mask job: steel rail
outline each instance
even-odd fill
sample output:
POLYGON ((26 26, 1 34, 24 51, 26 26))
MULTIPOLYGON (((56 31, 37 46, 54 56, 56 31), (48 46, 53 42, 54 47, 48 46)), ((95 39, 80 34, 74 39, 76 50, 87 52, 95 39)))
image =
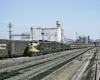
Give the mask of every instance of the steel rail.
POLYGON ((95 80, 99 80, 98 69, 98 52, 96 52, 97 54, 96 65, 95 76, 95 80))
POLYGON ((20 80, 26 80, 24 79, 30 80, 40 80, 51 73, 63 66, 68 63, 80 56, 92 48, 88 48, 90 49, 86 50, 83 52, 77 55, 76 55, 73 57, 59 64, 55 65, 56 66, 49 68, 51 69, 45 70, 39 74, 35 75, 35 76, 32 74, 28 76, 27 76, 24 78, 20 80), (30 79, 30 78, 31 78, 32 79, 30 79), (38 78, 39 79, 37 79, 37 78, 38 78))
MULTIPOLYGON (((93 57, 94 53, 93 53, 89 58, 85 64, 84 62, 84 65, 81 70, 77 76, 75 80, 80 80, 82 77, 82 75, 86 69, 89 64, 92 57, 93 57)), ((89 67, 89 69, 90 69, 90 68, 89 67)))
MULTIPOLYGON (((66 56, 67 55, 69 54, 65 54, 65 55, 60 56, 56 58, 45 61, 34 64, 20 69, 11 71, 12 72, 4 72, 0 74, 0 80, 8 78, 11 76, 15 76, 15 75, 19 74, 20 71, 25 69, 29 68, 40 65, 44 63, 48 63, 47 62, 55 60, 62 57, 62 58, 66 56)), ((74 53, 73 51, 72 54, 74 53)), ((77 52, 77 51, 76 50, 76 52, 77 52)))

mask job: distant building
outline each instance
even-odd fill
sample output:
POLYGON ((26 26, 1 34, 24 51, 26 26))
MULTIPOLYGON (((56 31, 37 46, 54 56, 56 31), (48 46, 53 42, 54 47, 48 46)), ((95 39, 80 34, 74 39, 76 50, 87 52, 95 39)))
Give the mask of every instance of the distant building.
MULTIPOLYGON (((56 28, 40 28, 42 27, 35 28, 31 28, 30 35, 30 39, 28 40, 42 40, 51 41, 64 42, 64 30, 59 26, 61 26, 61 22, 59 21, 56 22, 57 26, 56 28)), ((25 39, 24 35, 23 38, 20 39, 25 39)))
POLYGON ((70 44, 74 43, 74 40, 68 38, 64 38, 64 40, 66 44, 70 44))
POLYGON ((30 32, 27 33, 22 33, 22 34, 13 34, 11 35, 12 40, 14 40, 14 37, 17 40, 21 39, 21 40, 24 40, 24 41, 30 41, 30 32), (16 37, 16 38, 15 37, 16 37))
POLYGON ((30 33, 22 33, 21 36, 21 40, 30 40, 30 33))
POLYGON ((64 34, 64 29, 61 29, 61 42, 64 42, 64 37, 65 39, 64 34))
POLYGON ((59 27, 57 28, 42 28, 38 27, 40 28, 34 28, 33 31, 33 40, 43 40, 52 41, 63 42, 64 40, 64 30, 59 27))
POLYGON ((79 39, 76 40, 77 43, 86 44, 90 44, 90 37, 88 36, 89 37, 83 36, 84 37, 80 36, 79 35, 79 39))

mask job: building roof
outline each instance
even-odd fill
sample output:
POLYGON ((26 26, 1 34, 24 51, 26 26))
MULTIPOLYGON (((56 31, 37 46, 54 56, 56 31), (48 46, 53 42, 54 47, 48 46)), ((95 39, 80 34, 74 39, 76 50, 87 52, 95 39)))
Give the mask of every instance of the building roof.
POLYGON ((38 29, 59 29, 57 28, 35 28, 38 29))
POLYGON ((41 28, 44 29, 59 29, 57 28, 41 28))

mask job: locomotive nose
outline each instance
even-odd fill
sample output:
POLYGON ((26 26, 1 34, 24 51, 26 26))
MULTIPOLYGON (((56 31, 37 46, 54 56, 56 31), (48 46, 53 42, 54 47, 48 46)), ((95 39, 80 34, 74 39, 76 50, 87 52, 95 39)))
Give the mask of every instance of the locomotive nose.
POLYGON ((34 44, 34 42, 30 42, 24 51, 24 54, 22 55, 27 56, 34 56, 32 55, 36 56, 38 54, 39 50, 37 49, 36 48, 34 44))

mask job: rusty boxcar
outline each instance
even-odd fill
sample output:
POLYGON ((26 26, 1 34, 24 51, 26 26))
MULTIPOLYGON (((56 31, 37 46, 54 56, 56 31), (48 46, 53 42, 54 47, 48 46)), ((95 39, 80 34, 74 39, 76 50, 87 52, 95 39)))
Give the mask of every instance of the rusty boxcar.
POLYGON ((0 39, 0 58, 4 57, 8 57, 8 40, 4 39, 0 39))
POLYGON ((24 41, 18 40, 15 40, 11 41, 11 55, 14 56, 19 56, 23 55, 24 51, 27 46, 29 42, 30 41, 24 41))
POLYGON ((29 42, 29 41, 15 40, 11 40, 11 42, 8 40, 4 39, 0 39, 0 58, 12 56, 12 57, 15 56, 19 56, 23 55, 25 49, 29 42), (10 55, 9 53, 10 50, 10 55))

